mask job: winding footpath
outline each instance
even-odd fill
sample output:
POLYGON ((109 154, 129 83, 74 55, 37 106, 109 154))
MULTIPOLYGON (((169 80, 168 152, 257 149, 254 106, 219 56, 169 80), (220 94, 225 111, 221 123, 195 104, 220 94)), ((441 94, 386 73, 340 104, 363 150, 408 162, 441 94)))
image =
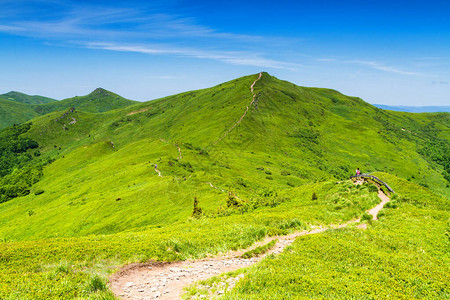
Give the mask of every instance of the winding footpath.
POLYGON ((262 72, 260 72, 258 77, 252 84, 250 87, 250 88, 252 95, 252 100, 248 106, 247 105, 246 109, 243 114, 235 124, 225 132, 223 136, 215 142, 214 143, 213 145, 215 145, 223 139, 239 124, 240 124, 246 115, 249 109, 254 103, 256 99, 257 95, 257 94, 254 93, 254 87, 257 81, 261 79, 262 75, 262 72))
MULTIPOLYGON (((262 241, 256 243, 251 248, 230 252, 224 255, 211 258, 170 263, 158 262, 139 264, 132 264, 124 267, 117 273, 111 276, 110 281, 110 288, 116 296, 122 299, 180 299, 183 293, 183 288, 192 284, 200 280, 204 280, 217 275, 250 266, 260 261, 269 254, 280 254, 285 248, 293 243, 297 237, 307 235, 320 233, 328 230, 346 227, 351 224, 360 222, 360 219, 355 219, 339 225, 331 225, 324 227, 317 227, 311 226, 312 230, 307 230, 295 232, 289 235, 282 236, 268 237, 262 241), (278 240, 274 247, 264 254, 260 256, 246 259, 240 257, 247 251, 266 244, 273 240, 278 240)), ((373 220, 377 220, 378 213, 389 200, 389 199, 380 189, 377 196, 382 200, 377 206, 367 211, 368 214, 372 215, 373 220)), ((368 224, 361 224, 356 227, 364 230, 368 224)), ((219 290, 218 295, 224 292, 219 290)), ((231 287, 236 283, 235 282, 229 286, 231 287)), ((239 277, 234 280, 239 280, 239 277)))

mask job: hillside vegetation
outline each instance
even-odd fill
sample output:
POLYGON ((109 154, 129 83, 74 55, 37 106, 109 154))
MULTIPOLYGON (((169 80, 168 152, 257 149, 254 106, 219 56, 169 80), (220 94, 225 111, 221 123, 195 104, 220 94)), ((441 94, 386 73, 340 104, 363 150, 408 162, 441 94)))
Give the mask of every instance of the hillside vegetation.
POLYGON ((22 93, 14 91, 9 92, 4 94, 0 94, 0 98, 21 103, 30 104, 42 104, 49 103, 57 101, 57 100, 50 98, 42 96, 36 95, 29 95, 22 93))
MULTIPOLYGON (((419 231, 412 225, 424 219, 420 201, 425 201, 430 214, 448 218, 449 176, 449 113, 415 114, 380 110, 358 98, 345 96, 334 90, 300 87, 263 73, 259 80, 257 75, 246 76, 206 89, 188 92, 143 103, 135 103, 100 88, 87 96, 38 105, 37 115, 30 124, 7 128, 0 132, 5 142, 1 154, 9 171, 1 176, 1 189, 27 177, 20 171, 29 168, 29 174, 37 174, 20 193, 8 196, 0 206, 0 258, 2 263, 0 298, 87 297, 108 292, 90 286, 120 266, 131 261, 186 259, 248 246, 266 235, 284 234, 292 230, 347 221, 362 216, 365 210, 375 205, 378 199, 368 186, 355 186, 346 180, 358 166, 364 173, 377 172, 400 194, 399 208, 391 211, 366 232, 357 233, 353 228, 303 238, 292 247, 296 250, 262 262, 270 270, 301 280, 290 273, 305 270, 306 266, 293 264, 292 269, 277 269, 293 259, 314 261, 327 253, 334 256, 328 263, 342 269, 349 259, 359 260, 355 244, 368 251, 377 243, 381 243, 381 253, 387 249, 381 242, 387 231, 407 216, 412 224, 391 233, 394 242, 410 234, 418 242, 427 230, 419 231), (309 247, 323 247, 323 242, 331 240, 336 249, 353 249, 348 256, 325 252, 306 257, 309 247), (202 213, 192 214, 195 197, 202 213), (26 145, 15 152, 10 145, 26 145)), ((239 299, 265 297, 274 292, 282 298, 303 295, 305 287, 283 289, 284 281, 277 281, 257 268, 227 297, 239 299)), ((323 278, 331 286, 322 290, 314 283, 308 297, 347 295, 343 286, 323 278)), ((440 282, 445 279, 447 253, 424 256, 425 261, 441 259, 436 265, 440 282)), ((423 295, 412 290, 408 295, 448 296, 447 286, 438 284, 441 293, 423 282, 423 295)), ((345 282, 357 286, 356 269, 345 267, 345 282)), ((368 266, 364 272, 372 277, 381 276, 385 270, 368 266)), ((444 225, 438 221, 432 235, 444 234, 444 225)), ((324 272, 330 265, 315 265, 317 269, 310 272, 324 272)), ((417 258, 400 251, 394 260, 406 255, 415 263, 417 258)), ((440 238, 439 243, 427 246, 432 251, 446 242, 440 238)), ((351 296, 358 298, 366 290, 359 288, 351 296)), ((401 281, 406 271, 393 276, 401 281)))
POLYGON ((103 112, 125 107, 136 103, 135 101, 129 100, 106 90, 99 88, 88 95, 66 99, 59 101, 49 98, 41 96, 32 96, 17 92, 10 92, 0 96, 0 129, 16 124, 19 124, 30 120, 35 117, 56 111, 66 110, 72 107, 87 112, 103 112))

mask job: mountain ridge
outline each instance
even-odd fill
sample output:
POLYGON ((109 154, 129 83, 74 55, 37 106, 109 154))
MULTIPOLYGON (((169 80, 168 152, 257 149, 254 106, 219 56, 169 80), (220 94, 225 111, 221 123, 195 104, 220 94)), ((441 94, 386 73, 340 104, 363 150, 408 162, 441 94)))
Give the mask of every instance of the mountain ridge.
POLYGON ((0 98, 2 98, 7 100, 14 101, 27 104, 42 104, 54 102, 59 100, 43 96, 37 95, 30 95, 23 93, 15 91, 11 91, 9 92, 4 94, 0 94, 0 98))
MULTIPOLYGON (((239 249, 245 249, 268 236, 286 235, 295 231, 315 230, 361 218, 361 224, 327 232, 292 244, 294 250, 268 260, 272 274, 284 274, 273 280, 264 274, 264 268, 253 268, 251 279, 244 273, 243 284, 249 285, 255 277, 266 286, 262 298, 269 297, 279 290, 285 298, 298 295, 298 276, 308 259, 308 266, 318 268, 305 287, 311 297, 324 296, 323 290, 310 291, 310 285, 317 277, 325 276, 325 282, 339 278, 330 288, 337 297, 348 295, 347 285, 341 288, 342 278, 351 283, 355 298, 369 295, 362 287, 369 278, 377 290, 389 297, 394 277, 400 297, 406 292, 414 298, 417 278, 433 284, 420 284, 420 295, 426 297, 443 295, 448 276, 445 252, 450 177, 449 146, 449 113, 419 114, 381 110, 355 97, 348 97, 334 90, 302 87, 263 73, 241 77, 206 89, 191 91, 142 103, 135 103, 103 112, 87 112, 70 105, 80 100, 83 105, 102 98, 94 94, 70 99, 61 109, 38 116, 25 123, 0 130, 0 252, 7 262, 0 273, 0 298, 22 298, 27 299, 112 297, 108 290, 107 275, 130 262, 144 262, 147 270, 154 260, 164 262, 200 258, 239 249), (349 178, 357 167, 364 173, 373 173, 397 192, 378 216, 379 221, 373 222, 365 211, 378 203, 378 187, 369 182, 355 184, 349 178), (419 266, 432 263, 431 273, 420 272, 410 279, 411 265, 419 266), (377 284, 392 267, 393 260, 401 272, 389 273, 384 285, 377 284), (365 265, 364 283, 355 275, 361 272, 361 260, 365 265), (327 278, 330 269, 339 271, 332 274, 327 278), (368 252, 377 260, 367 259, 368 252), (94 291, 94 286, 105 286, 94 291)), ((245 298, 248 292, 240 290, 230 292, 243 293, 236 298, 245 298)))
MULTIPOLYGON (((136 104, 138 102, 124 98, 114 93, 101 88, 98 88, 84 96, 78 96, 61 100, 56 100, 40 96, 29 96, 25 94, 17 92, 8 95, 26 95, 23 101, 15 100, 5 100, 0 102, 0 129, 15 124, 17 124, 28 121, 32 118, 50 113, 55 111, 68 109, 72 107, 88 112, 100 113, 136 104), (51 99, 44 103, 37 104, 27 97, 39 97, 35 99, 51 99), (12 103, 4 101, 9 101, 19 103, 24 105, 13 105, 12 103), (17 114, 17 118, 13 116, 17 114)), ((2 99, 0 94, 0 100, 2 99)))

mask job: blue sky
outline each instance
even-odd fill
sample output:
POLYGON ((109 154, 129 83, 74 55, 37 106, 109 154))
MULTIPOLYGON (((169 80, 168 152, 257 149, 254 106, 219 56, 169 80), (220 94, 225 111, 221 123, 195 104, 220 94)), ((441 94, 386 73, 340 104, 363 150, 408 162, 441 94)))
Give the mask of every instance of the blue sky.
POLYGON ((14 90, 61 99, 74 96, 87 94, 97 87, 102 87, 134 100, 145 101, 189 90, 209 87, 234 78, 263 71, 300 85, 332 88, 348 95, 361 97, 368 102, 393 105, 450 105, 450 0, 414 1, 355 0, 241 1, 183 1, 179 0, 153 1, 120 1, 0 0, 0 93, 14 90))

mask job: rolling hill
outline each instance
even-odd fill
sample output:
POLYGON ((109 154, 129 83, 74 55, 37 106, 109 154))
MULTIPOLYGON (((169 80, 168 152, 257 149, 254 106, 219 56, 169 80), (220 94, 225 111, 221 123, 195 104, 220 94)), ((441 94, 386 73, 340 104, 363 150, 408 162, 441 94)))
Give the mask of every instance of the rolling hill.
MULTIPOLYGON (((449 139, 450 115, 446 113, 414 114, 382 110, 354 97, 349 97, 330 89, 300 87, 264 73, 234 79, 211 88, 183 93, 143 103, 136 103, 99 88, 89 95, 36 106, 40 115, 31 120, 31 124, 9 127, 0 132, 5 143, 0 145, 6 171, 0 182, 0 192, 6 195, 0 205, 0 237, 3 241, 4 255, 6 262, 2 276, 13 276, 15 284, 0 286, 0 296, 8 296, 20 289, 23 297, 87 297, 97 292, 86 289, 91 273, 106 272, 112 266, 132 261, 185 259, 247 246, 267 235, 347 221, 362 215, 375 201, 367 187, 356 188, 347 180, 358 166, 365 173, 380 172, 400 189, 406 185, 418 193, 403 191, 403 213, 414 215, 416 203, 440 211, 434 213, 448 217, 449 177, 449 139), (198 199, 203 218, 191 218, 194 198, 198 199), (74 270, 57 272, 57 262, 65 261, 62 268, 74 270), (54 290, 33 288, 37 286, 52 285, 54 290), (312 192, 318 195, 318 201, 311 198, 312 192)), ((245 293, 253 283, 245 282, 237 293, 245 293)))
POLYGON ((14 101, 27 104, 42 104, 49 103, 57 101, 57 100, 50 98, 42 96, 36 95, 29 95, 22 93, 14 91, 9 92, 4 94, 0 94, 0 98, 12 101, 14 101))
POLYGON ((17 92, 10 92, 0 96, 0 129, 15 124, 26 122, 37 116, 60 110, 67 109, 73 107, 88 112, 98 113, 125 107, 137 103, 136 101, 129 100, 101 88, 99 88, 85 96, 75 97, 66 99, 59 101, 49 98, 41 96, 31 96, 17 92))

